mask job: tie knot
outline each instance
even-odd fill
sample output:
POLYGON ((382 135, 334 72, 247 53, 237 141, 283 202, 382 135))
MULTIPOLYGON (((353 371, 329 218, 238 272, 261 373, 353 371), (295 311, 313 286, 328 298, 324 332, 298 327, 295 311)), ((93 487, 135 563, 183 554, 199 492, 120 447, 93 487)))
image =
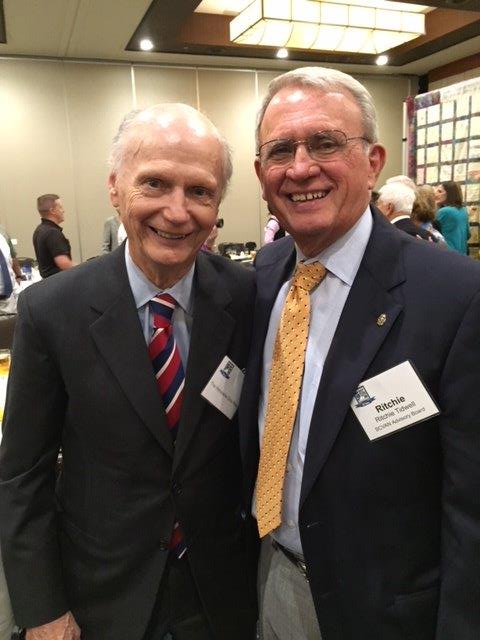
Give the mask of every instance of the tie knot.
POLYGON ((299 263, 297 266, 294 276, 292 286, 295 287, 299 287, 309 292, 322 281, 326 273, 325 267, 319 262, 317 261, 309 264, 299 263))
MULTIPOLYGON (((161 318, 164 322, 171 323, 173 312, 177 304, 175 300, 171 295, 167 294, 160 294, 151 299, 150 303, 150 308, 155 318, 161 318)), ((155 321, 154 326, 158 326, 155 321)))

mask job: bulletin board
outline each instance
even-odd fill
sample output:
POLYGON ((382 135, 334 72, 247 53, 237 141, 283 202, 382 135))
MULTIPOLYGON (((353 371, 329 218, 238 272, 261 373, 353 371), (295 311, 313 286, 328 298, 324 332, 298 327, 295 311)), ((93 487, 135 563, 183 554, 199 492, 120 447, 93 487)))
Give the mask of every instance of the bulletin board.
POLYGON ((407 139, 408 169, 409 175, 418 185, 425 184, 435 185, 442 181, 455 180, 461 187, 465 204, 469 212, 471 231, 469 246, 471 255, 478 257, 479 249, 480 160, 480 77, 411 98, 407 101, 408 127, 407 139))

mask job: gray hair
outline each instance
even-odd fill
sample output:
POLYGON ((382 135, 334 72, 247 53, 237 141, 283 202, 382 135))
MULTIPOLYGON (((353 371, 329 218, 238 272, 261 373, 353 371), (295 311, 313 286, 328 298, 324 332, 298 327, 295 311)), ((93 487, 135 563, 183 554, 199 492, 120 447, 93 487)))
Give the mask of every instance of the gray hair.
POLYGON ((401 182, 389 182, 380 188, 378 201, 393 205, 393 213, 402 212, 406 214, 411 214, 416 195, 415 191, 412 188, 401 182))
POLYGON ((287 72, 273 79, 269 84, 266 96, 264 98, 257 116, 256 133, 256 144, 258 149, 260 142, 260 129, 267 107, 274 96, 282 89, 286 87, 310 87, 325 92, 336 89, 350 93, 358 105, 360 110, 364 129, 363 133, 369 142, 374 143, 378 141, 378 130, 376 110, 371 95, 365 87, 351 76, 335 69, 320 67, 305 67, 287 72))
POLYGON ((386 180, 386 184, 397 182, 399 182, 416 191, 417 187, 415 183, 412 179, 405 175, 396 175, 386 180))
POLYGON ((165 109, 175 109, 186 114, 194 113, 204 120, 210 129, 212 134, 217 138, 222 148, 222 174, 221 199, 224 198, 233 170, 231 150, 227 141, 214 124, 203 114, 188 105, 177 103, 167 103, 163 104, 158 104, 142 110, 132 110, 125 115, 113 139, 108 163, 113 174, 117 174, 125 158, 128 135, 134 127, 145 125, 145 116, 150 112, 165 109))

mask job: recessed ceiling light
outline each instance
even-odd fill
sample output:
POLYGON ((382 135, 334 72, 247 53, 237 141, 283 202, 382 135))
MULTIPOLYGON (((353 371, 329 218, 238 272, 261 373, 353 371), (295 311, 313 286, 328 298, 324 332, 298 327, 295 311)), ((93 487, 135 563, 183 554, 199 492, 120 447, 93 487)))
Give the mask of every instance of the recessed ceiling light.
POLYGON ((288 58, 289 54, 287 49, 285 48, 281 48, 277 51, 276 56, 278 58, 288 58))
POLYGON ((380 55, 376 60, 376 64, 382 66, 387 64, 389 59, 388 56, 384 55, 380 55))
POLYGON ((140 49, 144 51, 148 51, 152 50, 154 46, 152 41, 148 39, 142 39, 140 42, 140 49))

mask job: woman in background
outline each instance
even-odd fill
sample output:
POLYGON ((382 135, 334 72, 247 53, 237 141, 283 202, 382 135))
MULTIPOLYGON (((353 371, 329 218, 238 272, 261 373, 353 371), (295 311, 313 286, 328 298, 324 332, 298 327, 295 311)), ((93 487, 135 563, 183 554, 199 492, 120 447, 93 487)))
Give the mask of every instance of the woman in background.
POLYGON ((439 184, 435 189, 435 198, 438 209, 436 219, 440 224, 440 229, 448 246, 452 249, 464 255, 468 255, 468 239, 470 236, 468 213, 466 209, 463 205, 463 199, 460 187, 455 181, 447 181, 439 184))
POLYGON ((445 239, 439 229, 439 225, 435 218, 437 208, 436 205, 435 192, 432 186, 428 185, 422 185, 416 188, 416 197, 412 208, 411 219, 422 228, 430 232, 438 242, 443 244, 446 249, 445 239))

